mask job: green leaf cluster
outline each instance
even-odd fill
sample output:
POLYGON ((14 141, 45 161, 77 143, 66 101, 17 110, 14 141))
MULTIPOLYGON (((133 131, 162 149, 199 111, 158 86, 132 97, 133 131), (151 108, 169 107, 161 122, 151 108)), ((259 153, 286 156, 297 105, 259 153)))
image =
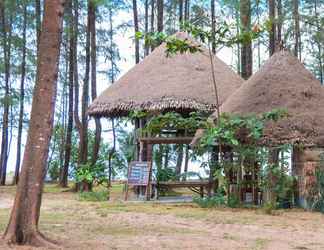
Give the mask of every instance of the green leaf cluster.
POLYGON ((178 113, 174 112, 166 112, 168 113, 161 114, 157 116, 152 117, 147 123, 143 131, 144 132, 155 135, 158 134, 164 130, 172 130, 185 131, 188 133, 193 133, 199 128, 205 128, 207 123, 207 116, 203 114, 195 112, 190 113, 188 117, 185 117, 178 113))

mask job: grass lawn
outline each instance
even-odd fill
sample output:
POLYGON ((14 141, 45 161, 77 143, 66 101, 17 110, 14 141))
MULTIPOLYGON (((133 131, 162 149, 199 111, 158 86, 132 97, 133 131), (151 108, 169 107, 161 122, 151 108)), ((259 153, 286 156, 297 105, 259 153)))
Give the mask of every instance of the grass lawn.
MULTIPOLYGON (((179 204, 170 204, 151 202, 122 202, 123 192, 123 184, 117 184, 112 187, 111 194, 112 201, 103 201, 97 202, 81 201, 79 195, 56 187, 56 185, 46 185, 42 205, 40 221, 40 230, 49 237, 58 241, 61 249, 186 249, 249 249, 253 250, 270 249, 278 250, 295 249, 324 249, 324 215, 295 209, 291 210, 280 210, 274 215, 267 215, 257 209, 231 209, 227 208, 209 209, 200 208, 191 203, 179 204)), ((0 232, 4 231, 9 218, 10 210, 15 192, 15 187, 0 187, 0 232)), ((34 249, 29 247, 22 247, 10 248, 2 242, 0 237, 0 249, 34 249)))

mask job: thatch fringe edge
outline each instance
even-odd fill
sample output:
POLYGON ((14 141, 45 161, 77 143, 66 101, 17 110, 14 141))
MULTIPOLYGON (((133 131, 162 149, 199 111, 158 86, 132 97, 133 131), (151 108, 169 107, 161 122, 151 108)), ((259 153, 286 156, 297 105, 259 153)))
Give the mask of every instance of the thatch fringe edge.
POLYGON ((100 103, 96 102, 91 105, 88 110, 88 114, 91 116, 122 116, 132 111, 137 110, 157 111, 166 110, 194 110, 208 113, 212 112, 216 109, 216 105, 203 103, 192 100, 185 99, 185 100, 164 99, 159 101, 149 101, 139 104, 135 102, 131 101, 127 102, 124 101, 116 103, 100 103))

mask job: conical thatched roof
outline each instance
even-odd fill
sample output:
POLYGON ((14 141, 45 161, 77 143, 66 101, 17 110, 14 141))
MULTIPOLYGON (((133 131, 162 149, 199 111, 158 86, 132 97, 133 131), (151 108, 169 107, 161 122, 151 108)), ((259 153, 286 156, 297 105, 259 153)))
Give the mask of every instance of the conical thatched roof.
MULTIPOLYGON (((203 53, 175 55, 167 58, 165 52, 165 45, 162 44, 141 62, 135 66, 119 80, 104 91, 92 104, 89 108, 88 113, 93 116, 105 116, 110 117, 127 115, 128 111, 137 110, 165 111, 169 110, 181 112, 200 111, 211 112, 215 110, 216 104, 214 91, 212 83, 210 61, 207 50, 203 47, 203 53)), ((214 57, 217 84, 219 89, 221 104, 236 89, 240 86, 243 80, 224 63, 216 57, 214 57)), ((177 33, 177 37, 188 38, 187 34, 181 33, 177 33)))
MULTIPOLYGON (((319 82, 303 65, 297 58, 287 51, 279 51, 272 56, 259 71, 255 74, 247 81, 225 101, 221 107, 221 112, 241 114, 255 113, 258 114, 280 108, 288 110, 288 118, 285 118, 276 123, 270 123, 266 126, 264 143, 270 145, 286 143, 301 143, 305 145, 311 145, 324 146, 324 91, 319 82)), ((218 115, 214 113, 212 116, 214 118, 218 115)))

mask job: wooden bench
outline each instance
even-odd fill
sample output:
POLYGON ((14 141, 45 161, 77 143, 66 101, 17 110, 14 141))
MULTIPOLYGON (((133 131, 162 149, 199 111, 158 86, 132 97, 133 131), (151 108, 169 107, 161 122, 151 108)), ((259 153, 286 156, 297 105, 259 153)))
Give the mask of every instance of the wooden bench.
POLYGON ((158 182, 159 183, 153 182, 152 185, 154 189, 155 187, 158 191, 159 188, 184 188, 188 188, 192 191, 198 194, 202 197, 204 197, 205 194, 207 194, 207 190, 211 188, 212 187, 212 183, 211 183, 207 180, 199 180, 195 181, 176 181, 158 182), (205 191, 206 189, 206 193, 205 191))

